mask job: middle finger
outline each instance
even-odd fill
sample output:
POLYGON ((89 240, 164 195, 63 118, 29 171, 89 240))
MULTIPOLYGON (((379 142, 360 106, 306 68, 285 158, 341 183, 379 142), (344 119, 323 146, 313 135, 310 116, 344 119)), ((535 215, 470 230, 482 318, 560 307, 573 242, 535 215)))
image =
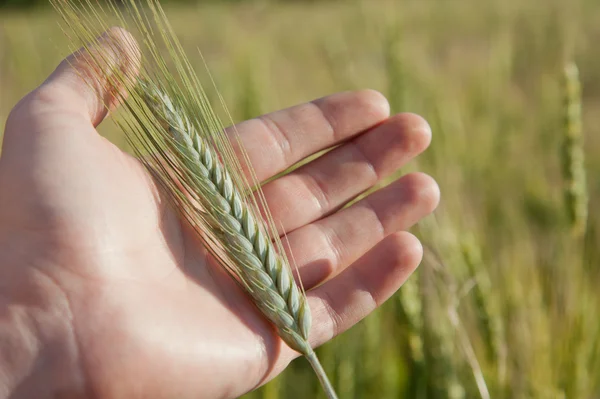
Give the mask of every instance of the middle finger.
POLYGON ((379 181, 387 177, 424 150, 429 144, 431 137, 431 131, 425 120, 415 114, 399 114, 389 119, 384 123, 361 135, 297 170, 265 185, 263 191, 272 216, 280 230, 278 233, 289 232, 325 216, 336 210, 348 201, 371 187, 379 181))

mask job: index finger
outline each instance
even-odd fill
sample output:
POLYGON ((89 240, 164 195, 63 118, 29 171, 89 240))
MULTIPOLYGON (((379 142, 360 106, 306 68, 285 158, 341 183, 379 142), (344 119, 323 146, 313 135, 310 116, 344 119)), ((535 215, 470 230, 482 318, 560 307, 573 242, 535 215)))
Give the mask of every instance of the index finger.
POLYGON ((361 133, 388 119, 390 111, 388 101, 381 93, 371 90, 349 92, 342 92, 243 122, 228 130, 231 136, 237 130, 240 142, 246 152, 259 182, 267 179, 288 168, 304 158, 317 152, 335 145, 361 133))

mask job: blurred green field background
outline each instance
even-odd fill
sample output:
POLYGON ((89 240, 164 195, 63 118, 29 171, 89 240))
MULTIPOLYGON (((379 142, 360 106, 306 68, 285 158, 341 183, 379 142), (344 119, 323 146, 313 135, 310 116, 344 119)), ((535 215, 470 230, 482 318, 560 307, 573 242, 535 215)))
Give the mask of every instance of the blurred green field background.
MULTIPOLYGON (((168 15, 201 76, 205 76, 197 48, 201 50, 236 121, 342 90, 372 88, 386 93, 395 112, 417 112, 429 120, 434 136, 430 151, 400 173, 418 169, 434 175, 442 189, 442 202, 437 212, 413 230, 422 238, 427 252, 418 273, 384 307, 348 332, 318 350, 342 398, 600 398, 600 178, 600 3, 596 0, 403 0, 351 0, 319 2, 231 2, 204 4, 186 3, 167 7, 168 15), (575 126, 566 124, 564 69, 570 61, 578 64, 582 89, 584 143, 567 139, 575 126), (586 210, 585 193, 589 199, 589 213, 570 218, 573 209, 586 210), (563 167, 564 153, 575 155, 571 169, 563 167), (565 197, 565 191, 576 182, 575 196, 565 197)), ((15 102, 44 79, 70 50, 51 9, 30 11, 0 10, 0 120, 2 124, 15 102)), ((322 398, 319 386, 306 363, 298 359, 283 375, 245 398, 322 398)), ((119 145, 125 144, 122 135, 109 123, 100 131, 119 145)))

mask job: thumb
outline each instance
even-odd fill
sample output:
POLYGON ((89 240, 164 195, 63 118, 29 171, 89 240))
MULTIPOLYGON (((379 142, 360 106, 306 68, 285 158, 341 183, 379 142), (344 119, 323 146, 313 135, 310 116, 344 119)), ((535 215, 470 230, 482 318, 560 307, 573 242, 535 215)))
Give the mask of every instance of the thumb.
POLYGON ((21 225, 34 226, 41 220, 49 220, 57 215, 73 215, 84 206, 97 203, 108 185, 95 183, 108 181, 106 170, 122 170, 123 164, 109 162, 104 156, 117 154, 114 146, 96 134, 94 127, 102 121, 110 109, 115 107, 125 95, 125 86, 137 76, 140 57, 138 47, 130 34, 120 28, 113 28, 65 59, 42 85, 22 99, 9 115, 4 133, 0 161, 0 219, 21 225), (110 147, 110 152, 102 150, 110 147))
POLYGON ((4 140, 5 147, 12 141, 11 132, 20 137, 13 137, 17 141, 23 137, 23 125, 28 126, 40 118, 45 118, 49 115, 59 116, 66 115, 70 117, 81 116, 95 127, 102 122, 110 110, 114 109, 125 95, 125 86, 134 81, 137 75, 140 61, 140 51, 132 35, 120 28, 111 28, 103 34, 93 43, 84 47, 67 57, 41 85, 22 99, 12 110, 7 121, 4 140))
POLYGON ((137 75, 140 59, 139 50, 132 36, 123 29, 114 28, 107 31, 90 45, 86 46, 65 59, 43 84, 23 98, 13 109, 8 117, 4 131, 0 161, 0 181, 11 187, 10 192, 28 192, 28 187, 52 174, 59 177, 61 168, 77 170, 87 155, 88 160, 97 148, 97 141, 89 140, 96 132, 95 128, 104 118, 110 109, 115 107, 125 94, 124 86, 137 75))
POLYGON ((42 85, 39 89, 47 91, 57 107, 71 112, 75 112, 85 115, 95 127, 99 125, 109 112, 114 109, 125 95, 125 86, 134 81, 138 71, 140 59, 140 52, 133 36, 122 28, 111 28, 101 36, 90 46, 85 46, 65 59, 42 85))

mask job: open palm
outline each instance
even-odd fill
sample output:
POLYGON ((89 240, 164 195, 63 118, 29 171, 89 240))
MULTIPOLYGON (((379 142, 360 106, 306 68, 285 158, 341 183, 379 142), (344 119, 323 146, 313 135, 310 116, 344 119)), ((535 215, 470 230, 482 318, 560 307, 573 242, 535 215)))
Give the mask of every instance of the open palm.
MULTIPOLYGON (((181 221, 141 164, 95 132, 106 113, 97 93, 80 77, 91 74, 75 61, 62 63, 49 79, 17 105, 7 121, 0 165, 0 308, 9 320, 23 320, 11 342, 17 357, 12 357, 17 376, 3 381, 15 397, 54 397, 52 391, 71 397, 130 398, 234 398, 268 381, 284 369, 297 354, 284 345, 248 299, 206 253, 187 224, 181 221), (39 373, 40 364, 46 364, 50 371, 39 373)), ((386 100, 374 91, 361 91, 337 94, 239 124, 237 129, 258 177, 265 180, 319 150, 342 144, 326 155, 263 187, 275 222, 282 227, 301 276, 313 314, 312 344, 316 347, 356 323, 392 295, 419 264, 423 252, 417 238, 403 231, 436 208, 439 194, 435 181, 423 174, 410 174, 350 207, 339 211, 343 204, 393 172, 427 147, 431 133, 425 121, 411 113, 390 117, 386 100)))

